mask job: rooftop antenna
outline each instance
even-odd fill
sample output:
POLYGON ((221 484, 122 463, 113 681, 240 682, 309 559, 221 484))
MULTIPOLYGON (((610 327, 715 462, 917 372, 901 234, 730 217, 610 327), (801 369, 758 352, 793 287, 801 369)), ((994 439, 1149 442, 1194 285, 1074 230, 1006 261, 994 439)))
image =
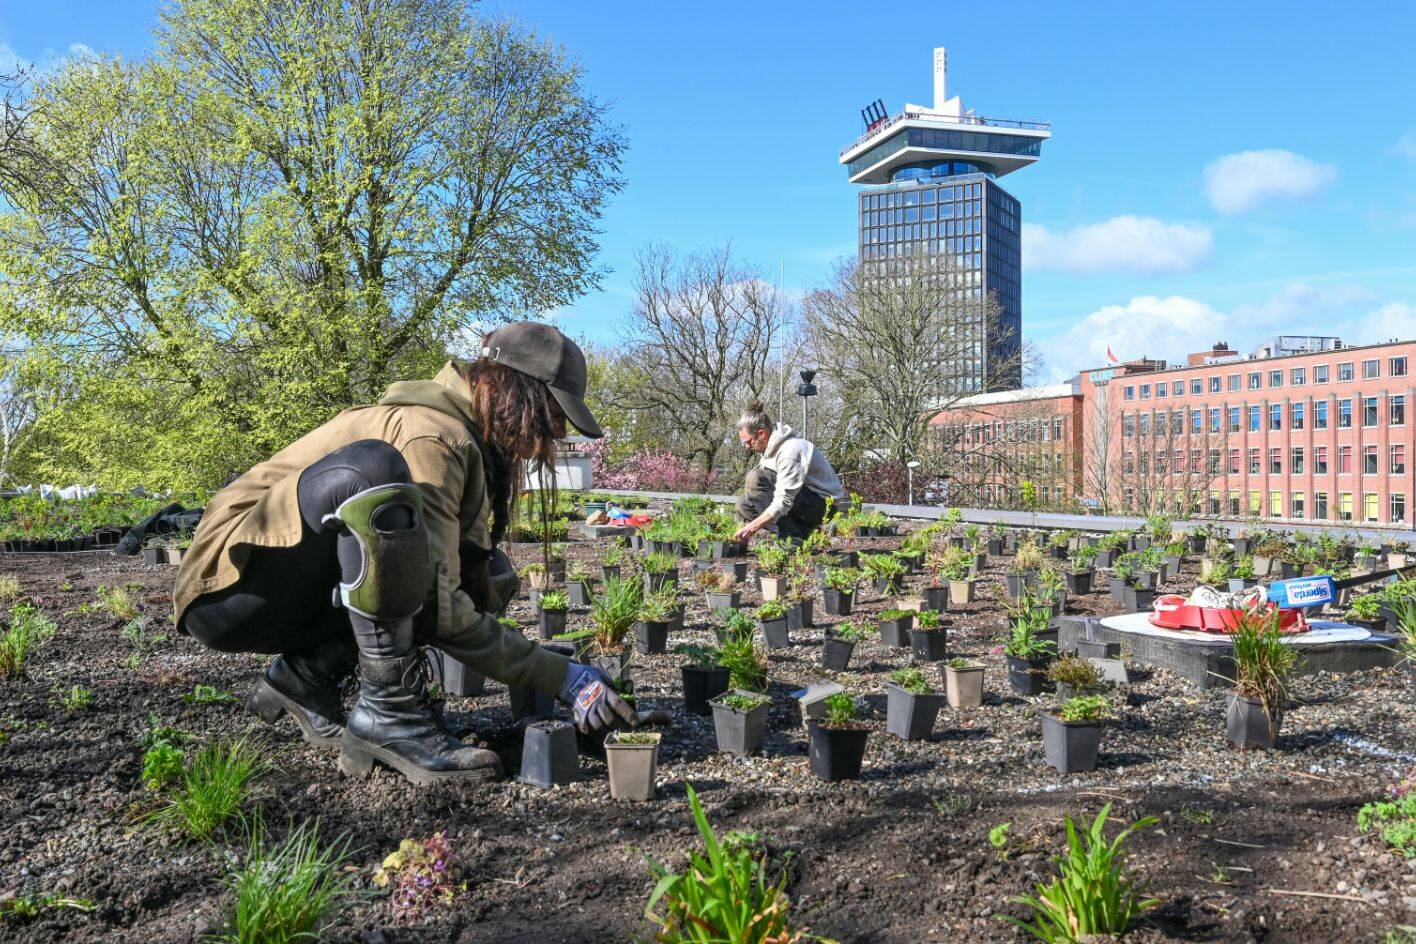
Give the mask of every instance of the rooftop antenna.
POLYGON ((934 110, 939 111, 943 110, 947 97, 946 91, 947 83, 947 52, 946 47, 935 47, 934 54, 933 77, 934 81, 934 110))

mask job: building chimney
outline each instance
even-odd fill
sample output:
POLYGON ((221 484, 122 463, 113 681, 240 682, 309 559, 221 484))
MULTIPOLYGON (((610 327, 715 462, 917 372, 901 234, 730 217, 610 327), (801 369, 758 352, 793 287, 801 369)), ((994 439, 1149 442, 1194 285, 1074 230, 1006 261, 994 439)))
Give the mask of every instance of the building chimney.
POLYGON ((947 80, 947 52, 945 47, 935 47, 934 52, 934 101, 933 106, 936 111, 943 110, 947 98, 946 90, 947 80))

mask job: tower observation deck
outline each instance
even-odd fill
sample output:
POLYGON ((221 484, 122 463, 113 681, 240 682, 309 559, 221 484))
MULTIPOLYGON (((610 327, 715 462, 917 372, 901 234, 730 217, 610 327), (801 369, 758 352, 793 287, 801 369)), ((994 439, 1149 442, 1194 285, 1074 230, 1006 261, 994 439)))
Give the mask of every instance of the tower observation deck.
POLYGON ((960 98, 947 96, 947 53, 943 47, 934 49, 934 94, 932 107, 910 104, 891 116, 879 100, 862 112, 866 132, 839 152, 839 162, 846 166, 849 182, 863 186, 859 194, 859 258, 864 261, 925 253, 950 254, 963 274, 964 292, 976 298, 996 297, 1000 311, 995 323, 980 319, 976 355, 960 372, 979 393, 1021 386, 1019 356, 1021 341, 1020 202, 998 184, 997 179, 1036 162, 1052 132, 1048 122, 984 117, 965 107, 960 98))

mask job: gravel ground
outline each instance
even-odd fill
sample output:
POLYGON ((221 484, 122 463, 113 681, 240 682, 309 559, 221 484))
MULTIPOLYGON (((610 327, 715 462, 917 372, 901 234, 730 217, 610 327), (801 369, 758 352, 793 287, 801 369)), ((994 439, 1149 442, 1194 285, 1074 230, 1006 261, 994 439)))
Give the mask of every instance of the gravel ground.
MULTIPOLYGON (((0 779, 10 800, 0 812, 0 896, 57 892, 93 900, 92 913, 61 909, 28 922, 0 921, 0 941, 190 941, 221 921, 229 904, 225 847, 192 845, 136 823, 154 802, 139 782, 143 736, 151 716, 205 738, 243 734, 259 739, 278 769, 260 782, 260 807, 272 833, 317 816, 328 833, 350 832, 361 895, 328 936, 340 941, 623 941, 648 933, 641 915, 651 884, 644 857, 676 862, 695 842, 684 785, 698 789, 717 828, 759 830, 788 861, 793 903, 813 932, 845 942, 1014 940, 1020 937, 998 915, 1026 913, 1011 900, 1045 878, 1062 838, 1063 815, 1090 817, 1110 801, 1116 822, 1154 815, 1161 823, 1133 837, 1133 862, 1162 903, 1127 936, 1130 940, 1383 941, 1391 928, 1416 924, 1416 866, 1356 830, 1355 813, 1416 766, 1416 698, 1404 669, 1298 678, 1276 751, 1239 753, 1224 743, 1225 692, 1200 692, 1165 671, 1136 671, 1128 706, 1104 732, 1098 770, 1061 776, 1043 763, 1038 711, 1052 701, 1013 696, 997 646, 1004 623, 1001 559, 990 559, 979 601, 946 614, 950 652, 987 663, 985 705, 967 713, 944 708, 930 741, 905 743, 884 732, 884 682, 890 671, 910 664, 910 653, 871 641, 858 645, 851 672, 833 676, 869 704, 872 728, 861 781, 829 785, 811 776, 791 690, 829 675, 819 669, 820 626, 796 635, 791 650, 771 654, 771 712, 764 757, 744 759, 716 754, 712 720, 681 711, 678 655, 636 657, 640 707, 668 709, 656 799, 641 805, 610 800, 602 761, 585 751, 580 783, 545 791, 515 783, 521 741, 498 683, 481 698, 450 700, 451 720, 500 753, 511 777, 489 785, 416 789, 386 771, 361 782, 341 778, 331 755, 306 747, 289 721, 267 727, 233 703, 203 705, 183 699, 200 683, 245 697, 266 659, 209 652, 187 638, 171 638, 128 669, 119 620, 79 609, 101 584, 136 583, 143 610, 165 622, 174 570, 106 556, 11 556, 0 562, 60 625, 22 678, 0 680, 0 779), (467 868, 468 888, 458 901, 413 924, 394 924, 386 899, 368 881, 379 861, 405 837, 423 837, 444 829, 467 868), (53 690, 78 683, 94 689, 94 705, 76 713, 57 704, 53 690), (1011 822, 1006 856, 987 842, 990 827, 1011 822)), ((672 642, 712 642, 702 597, 686 590, 688 628, 672 642)), ((1070 601, 1068 613, 1116 613, 1103 592, 1070 601)), ((866 590, 857 609, 868 616, 888 605, 866 590)), ((573 544, 572 559, 597 562, 598 547, 573 544)), ((520 601, 511 613, 534 634, 530 610, 520 601)), ((865 539, 861 548, 896 546, 892 539, 865 539)), ((1188 568, 1173 588, 1190 589, 1195 574, 1188 568)), ((683 562, 682 585, 692 587, 691 564, 683 562)))

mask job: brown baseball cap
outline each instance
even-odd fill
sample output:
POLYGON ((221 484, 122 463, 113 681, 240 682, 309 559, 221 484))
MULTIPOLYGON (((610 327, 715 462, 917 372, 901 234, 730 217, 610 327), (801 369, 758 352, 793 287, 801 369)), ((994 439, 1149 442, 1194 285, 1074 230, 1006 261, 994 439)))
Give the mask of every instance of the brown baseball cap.
POLYGON ((574 427, 587 437, 602 438, 603 432, 583 399, 587 388, 587 370, 584 354, 577 344, 557 329, 549 325, 530 321, 522 321, 500 327, 486 337, 482 351, 484 357, 538 379, 546 384, 574 427))

